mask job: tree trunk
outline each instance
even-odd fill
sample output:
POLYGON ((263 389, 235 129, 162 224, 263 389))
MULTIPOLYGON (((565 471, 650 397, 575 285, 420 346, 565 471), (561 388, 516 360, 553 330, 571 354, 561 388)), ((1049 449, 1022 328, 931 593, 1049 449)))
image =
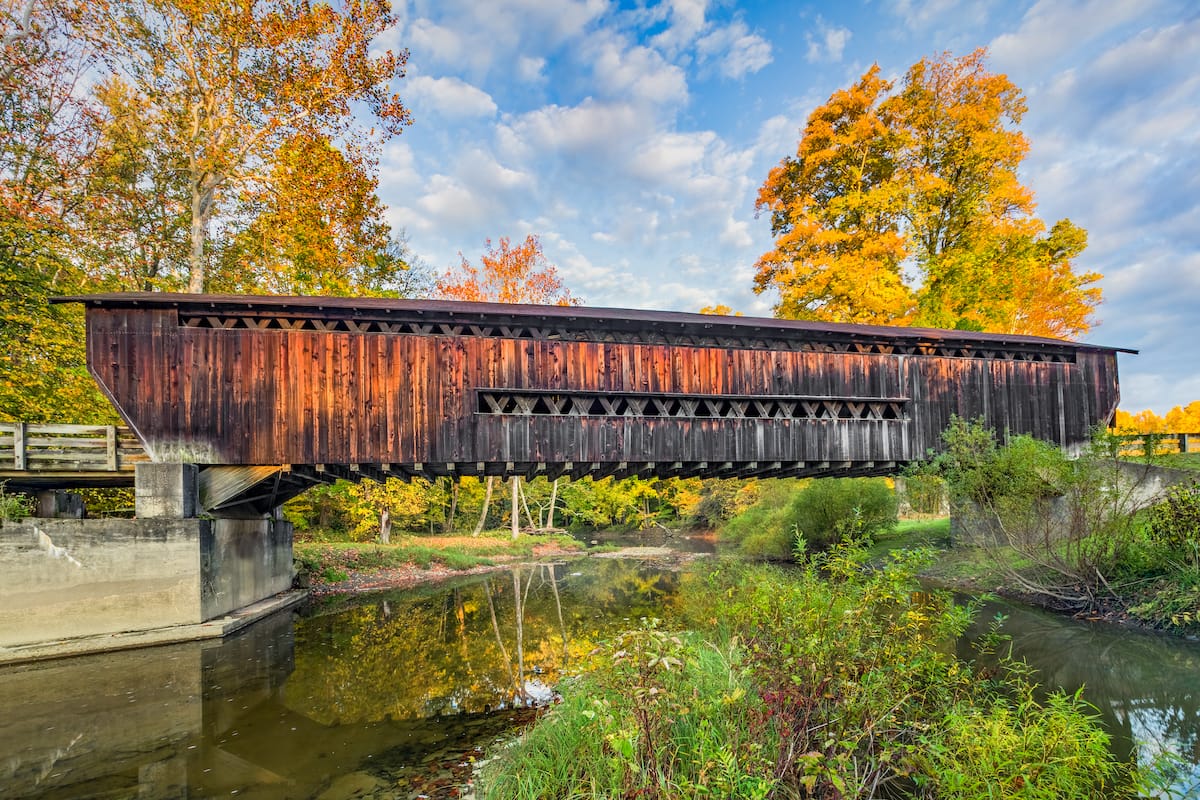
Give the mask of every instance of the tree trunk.
POLYGON ((479 519, 472 534, 473 537, 478 537, 482 531, 484 527, 490 504, 493 490, 494 480, 494 476, 487 476, 485 495, 479 519))
POLYGON ((519 522, 520 518, 519 501, 518 492, 519 494, 519 477, 514 475, 511 479, 512 493, 512 507, 511 522, 512 538, 517 540, 519 533, 519 522))
POLYGON ((192 191, 188 291, 192 293, 203 293, 205 285, 205 263, 204 254, 213 208, 216 189, 219 182, 214 176, 205 175, 193 181, 192 191))
POLYGON ((520 493, 521 504, 523 508, 531 530, 536 530, 540 528, 540 520, 534 520, 531 513, 523 487, 520 483, 517 485, 521 486, 520 493))
POLYGON ((390 511, 385 507, 381 512, 380 535, 380 542, 384 544, 390 544, 390 534, 391 528, 390 511))
POLYGON ((454 520, 457 512, 457 507, 459 487, 458 481, 453 478, 448 478, 451 482, 451 503, 449 513, 443 526, 443 532, 448 534, 453 531, 454 520))
POLYGON ((546 530, 554 530, 554 516, 556 503, 558 483, 558 477, 553 481, 552 490, 546 525, 546 530))

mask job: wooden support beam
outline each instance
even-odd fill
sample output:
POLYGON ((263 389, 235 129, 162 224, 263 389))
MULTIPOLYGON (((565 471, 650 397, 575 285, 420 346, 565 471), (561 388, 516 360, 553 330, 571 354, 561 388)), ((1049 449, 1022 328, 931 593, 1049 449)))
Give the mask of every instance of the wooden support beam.
POLYGON ((106 468, 111 471, 115 471, 119 468, 118 459, 117 436, 116 426, 110 425, 105 427, 106 441, 106 468))
POLYGON ((14 424, 14 469, 19 470, 23 470, 27 469, 26 447, 26 423, 18 422, 14 424))

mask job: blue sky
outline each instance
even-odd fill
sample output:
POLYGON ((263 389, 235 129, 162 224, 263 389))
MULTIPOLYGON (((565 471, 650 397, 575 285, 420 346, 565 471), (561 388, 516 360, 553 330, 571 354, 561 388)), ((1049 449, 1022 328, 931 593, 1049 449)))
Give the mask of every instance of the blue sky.
POLYGON ((394 227, 407 231, 413 251, 438 270, 457 264, 459 252, 476 262, 486 239, 536 233, 570 289, 589 305, 693 311, 719 302, 748 314, 769 316, 774 297, 752 292, 753 264, 772 243, 767 219, 754 217, 754 195, 773 165, 792 152, 809 111, 878 62, 886 76, 898 77, 920 57, 989 48, 991 69, 1006 73, 1026 93, 1029 109, 1021 127, 1033 145, 1021 172, 1048 224, 1066 216, 1089 231, 1090 244, 1076 268, 1104 273, 1104 302, 1086 342, 1141 349, 1141 356, 1121 356, 1123 408, 1159 411, 1200 398, 1200 69, 1200 3, 1166 0, 867 0, 830 3, 777 2, 549 0, 406 0, 395 5, 401 21, 384 43, 410 49, 409 75, 395 86, 414 111, 413 127, 383 147, 380 192, 394 227))

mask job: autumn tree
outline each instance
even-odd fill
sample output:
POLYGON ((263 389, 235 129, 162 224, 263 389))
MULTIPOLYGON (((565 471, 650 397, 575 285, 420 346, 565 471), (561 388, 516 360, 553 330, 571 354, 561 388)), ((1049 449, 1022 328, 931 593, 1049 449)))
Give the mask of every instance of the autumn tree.
POLYGON ((69 216, 74 207, 81 178, 94 148, 96 111, 79 84, 90 63, 88 52, 70 32, 54 5, 38 0, 0 0, 0 419, 41 422, 72 413, 77 422, 110 421, 113 414, 83 366, 82 310, 48 305, 50 295, 80 290, 86 279, 71 256, 69 216))
POLYGON ((902 229, 903 191, 896 174, 899 137, 886 121, 881 105, 892 85, 881 78, 875 65, 852 88, 835 92, 828 102, 810 115, 794 158, 787 158, 770 173, 758 196, 757 209, 769 212, 776 248, 759 259, 755 283, 757 293, 774 286, 781 293, 776 313, 787 318, 815 318, 845 322, 885 324, 906 319, 912 312, 913 296, 902 277, 902 264, 909 255, 902 229))
POLYGON ((118 77, 108 76, 93 91, 98 111, 96 147, 84 176, 71 220, 73 254, 95 284, 114 291, 180 291, 187 285, 189 262, 190 195, 186 164, 179 153, 157 146, 163 127, 155 111, 142 105, 142 98, 118 77))
POLYGON ((983 49, 961 58, 925 59, 912 66, 898 86, 883 79, 875 65, 851 88, 837 92, 810 116, 794 155, 772 170, 759 193, 758 210, 769 213, 776 247, 757 262, 756 291, 779 290, 779 315, 850 322, 905 323, 1036 335, 1069 336, 1085 332, 1100 295, 1097 273, 1074 273, 1073 262, 1086 246, 1086 233, 1065 219, 1049 229, 1036 216, 1032 192, 1021 184, 1016 173, 1029 145, 1017 128, 1026 109, 1023 93, 1004 76, 987 72, 983 49))
POLYGON ((437 283, 436 290, 439 295, 448 299, 482 302, 519 303, 554 305, 579 305, 582 301, 571 294, 558 275, 555 267, 546 260, 539 238, 531 234, 520 244, 513 246, 508 237, 501 237, 495 247, 490 239, 485 243, 486 251, 481 257, 480 266, 476 267, 460 254, 461 263, 457 269, 448 270, 437 283))
POLYGON ((1164 416, 1160 416, 1149 409, 1133 413, 1121 409, 1117 409, 1114 426, 1119 431, 1134 431, 1140 433, 1200 433, 1200 401, 1193 401, 1184 406, 1174 406, 1164 416))
POLYGON ((385 207, 376 195, 378 182, 371 159, 359 152, 346 154, 325 137, 301 133, 284 143, 276 153, 270 173, 246 187, 241 200, 241 221, 230 226, 235 230, 221 251, 212 285, 218 291, 237 292, 250 291, 304 295, 376 295, 401 292, 401 273, 410 267, 403 240, 395 239, 384 217, 385 207))
POLYGON ((396 23, 387 0, 352 0, 336 5, 296 0, 251 0, 234 4, 211 0, 98 0, 75 5, 77 31, 94 42, 109 68, 129 85, 148 115, 158 123, 157 146, 176 155, 184 165, 189 191, 189 291, 202 292, 206 284, 206 246, 211 222, 225 191, 276 163, 276 153, 299 134, 335 138, 348 133, 354 104, 362 101, 380 122, 384 134, 397 134, 409 121, 408 111, 389 89, 390 81, 402 76, 407 53, 379 52, 372 46, 376 36, 396 23))

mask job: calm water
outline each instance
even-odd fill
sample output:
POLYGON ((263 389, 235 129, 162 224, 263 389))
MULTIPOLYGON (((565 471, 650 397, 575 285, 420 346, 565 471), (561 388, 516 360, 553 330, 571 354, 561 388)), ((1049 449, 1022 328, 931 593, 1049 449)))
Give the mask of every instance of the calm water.
MULTIPOLYGON (((254 798, 453 797, 483 748, 531 717, 529 706, 545 700, 558 677, 602 640, 643 616, 666 616, 679 585, 676 574, 649 563, 593 558, 555 565, 533 565, 429 589, 316 604, 297 614, 277 615, 224 642, 173 646, 0 669, 0 797, 79 798, 250 797, 254 798)), ((1169 745, 1200 761, 1200 645, 1094 627, 1011 607, 1009 627, 1016 652, 1043 668, 1045 681, 1072 690, 1082 683, 1126 753, 1137 743, 1147 753, 1169 745)))

